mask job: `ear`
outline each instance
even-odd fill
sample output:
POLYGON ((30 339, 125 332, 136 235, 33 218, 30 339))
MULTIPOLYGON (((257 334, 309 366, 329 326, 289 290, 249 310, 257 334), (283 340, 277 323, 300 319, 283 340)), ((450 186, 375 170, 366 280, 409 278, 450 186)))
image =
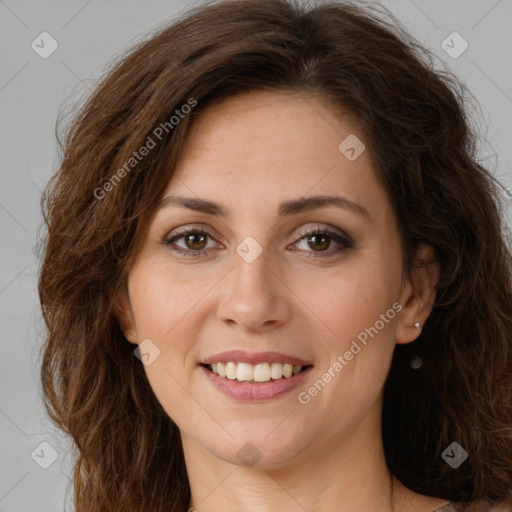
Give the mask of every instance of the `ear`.
POLYGON ((137 344, 137 335, 134 317, 128 293, 127 287, 124 284, 118 291, 114 299, 113 307, 114 313, 126 338, 130 343, 137 344))
POLYGON ((433 247, 427 244, 420 244, 410 276, 402 290, 400 297, 400 302, 403 306, 398 319, 398 324, 396 334, 396 343, 403 344, 414 341, 420 334, 421 330, 431 313, 436 295, 436 288, 440 273, 440 266, 436 259, 433 247))

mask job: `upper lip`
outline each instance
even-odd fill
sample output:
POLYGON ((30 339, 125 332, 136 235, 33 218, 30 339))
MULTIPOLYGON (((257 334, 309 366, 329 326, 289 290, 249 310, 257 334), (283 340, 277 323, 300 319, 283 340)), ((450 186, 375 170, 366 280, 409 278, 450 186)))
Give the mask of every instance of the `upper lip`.
POLYGON ((280 363, 284 364, 288 363, 294 365, 307 366, 312 364, 311 362, 286 354, 273 351, 261 352, 252 352, 252 353, 242 350, 229 350, 208 357, 202 361, 202 364, 208 364, 234 362, 240 362, 252 364, 265 363, 280 363))

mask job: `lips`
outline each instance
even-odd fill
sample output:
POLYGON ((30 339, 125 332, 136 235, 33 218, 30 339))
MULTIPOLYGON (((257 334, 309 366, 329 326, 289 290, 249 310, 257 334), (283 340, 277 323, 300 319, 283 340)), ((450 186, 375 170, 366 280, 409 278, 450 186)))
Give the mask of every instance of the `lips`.
POLYGON ((242 363, 248 363, 254 365, 262 363, 273 363, 290 364, 294 366, 312 366, 312 362, 298 358, 294 356, 287 354, 271 351, 255 353, 251 353, 241 350, 231 350, 229 351, 225 351, 206 358, 200 363, 204 365, 215 364, 220 362, 225 364, 229 362, 242 363))
POLYGON ((200 364, 201 369, 210 382, 225 395, 240 401, 267 401, 278 397, 290 391, 299 385, 309 374, 313 367, 311 362, 291 355, 277 352, 267 352, 251 353, 240 350, 232 350, 206 357, 200 364))

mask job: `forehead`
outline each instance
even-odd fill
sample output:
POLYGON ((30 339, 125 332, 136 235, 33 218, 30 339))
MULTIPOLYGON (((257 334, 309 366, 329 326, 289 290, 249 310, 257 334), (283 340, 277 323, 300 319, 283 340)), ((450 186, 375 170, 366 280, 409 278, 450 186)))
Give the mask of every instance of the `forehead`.
POLYGON ((303 94, 257 91, 242 94, 214 103, 199 114, 188 135, 174 175, 163 196, 173 194, 220 199, 222 203, 233 207, 265 205, 267 200, 278 201, 310 195, 340 194, 356 203, 368 203, 368 209, 374 208, 376 202, 385 198, 371 165, 369 156, 363 148, 363 137, 356 123, 348 116, 341 115, 321 99, 303 94), (357 158, 347 158, 347 144, 355 148, 357 158))

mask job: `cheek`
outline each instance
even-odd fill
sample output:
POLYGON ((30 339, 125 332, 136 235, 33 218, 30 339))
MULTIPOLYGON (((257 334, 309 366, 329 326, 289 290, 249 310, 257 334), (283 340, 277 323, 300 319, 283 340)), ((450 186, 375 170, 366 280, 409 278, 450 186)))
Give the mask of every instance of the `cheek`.
MULTIPOLYGON (((321 322, 324 328, 328 329, 333 338, 343 340, 356 337, 364 329, 374 325, 392 306, 399 296, 400 284, 399 272, 391 270, 380 264, 367 263, 330 273, 326 278, 318 278, 298 285, 297 294, 305 299, 304 301, 321 322)), ((392 320, 397 315, 391 311, 387 320, 392 320)), ((388 326, 395 322, 385 322, 388 326)))
POLYGON ((200 275, 194 276, 180 272, 175 267, 154 258, 132 274, 132 303, 136 318, 139 337, 153 337, 164 343, 170 338, 175 339, 174 332, 179 329, 179 325, 188 315, 192 315, 195 308, 200 307, 201 298, 205 296, 211 287, 210 281, 200 275))
POLYGON ((194 345, 200 337, 200 322, 197 322, 197 314, 201 309, 201 299, 205 294, 205 284, 203 279, 183 279, 183 275, 170 268, 164 263, 153 260, 133 274, 132 287, 133 291, 132 302, 137 324, 138 340, 149 339, 158 347, 158 355, 151 364, 143 366, 150 385, 157 399, 171 419, 177 423, 182 423, 185 417, 199 422, 205 413, 194 401, 189 391, 191 371, 195 370, 194 345))
POLYGON ((156 360, 151 365, 144 368, 150 386, 158 402, 169 417, 181 428, 186 427, 186 430, 193 430, 198 425, 204 424, 208 419, 208 412, 201 403, 200 395, 196 399, 197 393, 191 391, 187 373, 174 360, 172 365, 162 356, 156 360))
POLYGON ((328 279, 315 281, 315 285, 299 291, 302 296, 308 297, 306 302, 312 312, 309 316, 323 331, 316 343, 323 353, 319 375, 325 375, 325 379, 334 382, 328 395, 337 402, 343 402, 347 392, 356 393, 362 404, 373 400, 380 390, 388 372, 395 344, 395 334, 398 312, 402 307, 397 301, 400 288, 400 267, 380 258, 368 259, 358 264, 331 274, 328 279), (326 373, 331 373, 337 376, 331 379, 326 373))
POLYGON ((151 349, 156 355, 150 364, 143 367, 151 386, 161 404, 168 413, 185 407, 187 394, 184 390, 191 371, 196 367, 194 345, 201 336, 200 322, 197 321, 197 314, 201 309, 201 300, 211 287, 202 279, 183 279, 175 270, 153 259, 146 264, 133 270, 130 278, 131 300, 135 315, 138 341, 151 340, 151 349))

